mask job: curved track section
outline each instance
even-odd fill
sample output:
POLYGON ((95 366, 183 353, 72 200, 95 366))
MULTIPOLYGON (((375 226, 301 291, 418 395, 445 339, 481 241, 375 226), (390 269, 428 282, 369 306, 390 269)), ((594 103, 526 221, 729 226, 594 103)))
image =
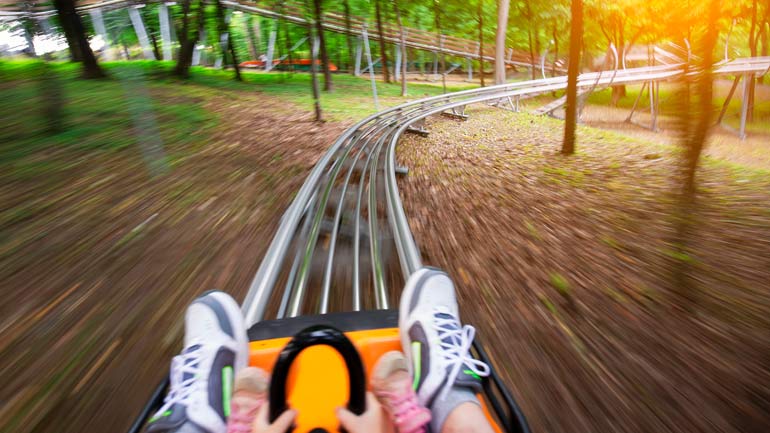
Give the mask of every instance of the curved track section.
MULTIPOLYGON (((395 150, 400 136, 416 123, 429 116, 463 109, 466 105, 516 100, 566 88, 567 77, 555 77, 463 91, 414 101, 372 115, 357 123, 336 140, 315 166, 283 216, 279 227, 254 278, 242 307, 249 324, 271 317, 279 318, 338 310, 383 309, 393 307, 391 298, 409 275, 422 266, 420 252, 412 236, 397 186, 395 150)), ((580 89, 613 84, 633 84, 676 79, 685 73, 684 64, 617 70, 612 74, 593 73, 581 74, 577 83, 580 89)), ((740 59, 715 67, 715 74, 764 73, 770 65, 770 58, 740 59)))

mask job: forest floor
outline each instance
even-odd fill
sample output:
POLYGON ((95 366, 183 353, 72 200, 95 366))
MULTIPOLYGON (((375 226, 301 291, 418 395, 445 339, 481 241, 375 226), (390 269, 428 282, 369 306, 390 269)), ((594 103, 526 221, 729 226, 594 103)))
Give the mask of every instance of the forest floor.
MULTIPOLYGON (((46 69, 37 62, 0 62, 0 143, 0 291, 5 301, 0 304, 0 384, 0 431, 27 432, 125 431, 167 370, 170 357, 177 351, 182 332, 182 314, 187 304, 204 290, 219 288, 241 300, 284 211, 316 160, 350 123, 374 111, 368 80, 335 75, 336 93, 324 96, 325 115, 334 121, 319 124, 313 121, 308 74, 245 74, 246 83, 234 83, 228 72, 196 69, 190 82, 179 82, 164 75, 169 66, 161 63, 106 64, 111 80, 78 81, 76 65, 55 64, 46 69), (45 131, 53 125, 45 106, 58 100, 62 109, 54 114, 63 122, 59 131, 45 131)), ((404 102, 398 85, 378 84, 382 106, 404 102)), ((412 99, 441 91, 432 86, 413 86, 412 99)))
POLYGON ((696 204, 684 211, 676 195, 678 154, 677 147, 584 126, 579 128, 577 154, 566 158, 560 154, 563 126, 560 120, 486 108, 474 108, 467 123, 437 117, 428 120, 429 138, 410 136, 400 142, 397 159, 411 171, 400 183, 406 213, 426 264, 446 268, 456 281, 464 320, 476 326, 536 432, 760 432, 770 424, 770 370, 770 296, 770 166, 765 159, 764 170, 743 166, 707 156, 698 174, 699 187, 696 204))
MULTIPOLYGON (((335 92, 322 97, 330 123, 312 122, 308 75, 248 73, 244 84, 232 82, 229 72, 195 70, 190 83, 168 79, 162 62, 107 65, 113 79, 85 82, 76 79, 74 65, 55 65, 48 71, 36 64, 0 62, 0 248, 0 361, 0 431, 43 432, 125 431, 168 366, 168 360, 180 347, 183 308, 204 289, 219 288, 242 299, 281 215, 318 157, 348 124, 374 111, 368 80, 335 75, 335 92), (62 129, 51 132, 49 105, 61 100, 62 129)), ((533 425, 540 431, 668 431, 703 430, 704 422, 729 430, 757 425, 766 413, 767 345, 768 201, 767 176, 755 170, 716 162, 706 164, 699 202, 697 234, 685 253, 668 246, 672 155, 668 146, 583 127, 579 154, 568 161, 555 155, 561 122, 481 109, 466 124, 434 119, 428 139, 412 139, 398 151, 411 171, 401 186, 412 225, 428 263, 445 267, 457 278, 468 319, 477 325, 533 425), (684 313, 669 297, 671 289, 662 270, 682 262, 698 286, 695 313, 684 313), (441 225, 432 216, 438 208, 448 216, 441 225)), ((398 85, 378 84, 383 107, 401 102, 398 85)), ((440 93, 436 84, 410 87, 410 99, 440 93)))

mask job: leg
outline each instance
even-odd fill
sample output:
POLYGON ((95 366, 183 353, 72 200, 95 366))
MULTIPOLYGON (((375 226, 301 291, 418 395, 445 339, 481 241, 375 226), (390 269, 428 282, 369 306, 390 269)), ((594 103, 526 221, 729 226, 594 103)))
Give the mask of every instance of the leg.
POLYGON ((470 402, 465 402, 457 406, 450 412, 443 425, 441 433, 495 433, 487 419, 480 406, 470 402))
POLYGON ((452 281, 446 273, 436 269, 424 268, 414 273, 408 280, 401 299, 399 325, 402 344, 408 359, 419 403, 431 409, 432 415, 431 428, 432 432, 459 431, 489 432, 493 430, 483 413, 476 394, 481 391, 481 378, 490 374, 489 366, 471 357, 469 350, 476 330, 470 325, 461 326, 459 319, 459 310, 452 281))

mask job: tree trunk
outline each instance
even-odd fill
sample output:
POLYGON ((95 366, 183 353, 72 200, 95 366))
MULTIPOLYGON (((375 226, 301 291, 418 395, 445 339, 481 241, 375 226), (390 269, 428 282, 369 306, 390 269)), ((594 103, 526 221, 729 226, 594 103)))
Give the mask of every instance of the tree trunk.
POLYGON ((231 56, 233 62, 233 66, 235 74, 236 81, 243 81, 241 76, 240 67, 234 47, 233 42, 233 37, 228 38, 229 48, 231 56))
POLYGON ((712 123, 713 111, 713 76, 712 69, 714 62, 713 52, 717 42, 718 36, 717 21, 719 16, 720 0, 711 0, 709 7, 709 14, 708 23, 700 55, 702 59, 700 71, 697 78, 696 87, 698 104, 686 111, 691 117, 693 112, 699 117, 692 119, 695 123, 686 136, 685 163, 685 179, 683 191, 686 197, 693 198, 696 190, 695 176, 700 156, 712 123))
MULTIPOLYGON (((611 106, 616 107, 618 104, 620 99, 626 96, 626 85, 616 85, 612 87, 611 102, 611 106)), ((623 29, 619 29, 618 33, 617 38, 616 48, 620 57, 625 50, 625 43, 623 29)))
POLYGON ((445 57, 443 49, 443 40, 441 22, 441 11, 439 2, 436 0, 433 1, 434 8, 434 14, 435 24, 437 35, 437 44, 439 48, 440 71, 441 71, 443 93, 447 93, 446 80, 446 72, 445 57))
POLYGON ((478 20, 479 40, 479 69, 480 81, 481 87, 485 87, 484 64, 484 46, 483 23, 483 0, 478 0, 477 11, 478 20))
MULTIPOLYGON (((674 238, 670 244, 681 257, 687 258, 691 255, 690 245, 695 233, 696 171, 701 154, 712 123, 713 111, 713 75, 712 70, 718 35, 717 24, 721 0, 710 0, 708 16, 705 34, 700 43, 696 45, 701 56, 699 72, 694 76, 696 90, 690 99, 690 84, 685 77, 685 108, 682 113, 685 132, 682 142, 684 146, 683 159, 683 184, 674 217, 674 238), (692 98, 697 103, 689 103, 692 98)), ((697 303, 698 295, 694 274, 695 270, 689 261, 680 259, 673 262, 673 288, 681 307, 686 311, 691 312, 697 303)))
POLYGON ((580 55, 582 43, 583 29, 583 7, 582 0, 571 0, 571 21, 567 92, 564 136, 562 153, 568 155, 573 154, 575 149, 575 137, 577 118, 577 82, 580 69, 580 55))
POLYGON ((149 33, 150 40, 152 44, 153 50, 154 55, 156 60, 158 59, 162 59, 161 51, 160 50, 157 41, 156 35, 151 31, 147 32, 149 33))
POLYGON ((330 92, 333 88, 332 83, 332 78, 329 63, 329 61, 323 27, 323 23, 322 0, 313 0, 314 6, 315 21, 316 31, 319 41, 321 60, 322 68, 324 76, 324 91, 330 92))
POLYGON ((22 51, 27 55, 34 58, 37 57, 36 54, 33 39, 34 41, 35 25, 33 19, 23 19, 22 23, 25 39, 28 46, 22 51))
POLYGON ((551 74, 552 78, 556 76, 556 61, 558 60, 559 50, 559 43, 556 20, 554 20, 552 32, 552 36, 554 43, 554 60, 552 63, 551 74))
MULTIPOLYGON (((761 39, 762 43, 761 55, 764 57, 768 56, 768 43, 770 39, 770 30, 767 29, 770 28, 770 22, 766 22, 763 26, 763 31, 761 39)), ((758 77, 758 83, 762 84, 764 81, 765 75, 758 77)), ((766 7, 770 8, 770 4, 766 7)))
POLYGON ((402 25, 401 14, 398 0, 393 0, 393 4, 400 36, 400 45, 397 49, 401 50, 401 66, 400 64, 401 72, 401 96, 403 97, 407 96, 407 83, 406 70, 407 72, 406 63, 407 59, 405 35, 404 30, 402 25))
POLYGON ((377 26, 378 31, 379 35, 379 40, 381 63, 383 74, 383 79, 386 83, 390 83, 390 77, 388 68, 387 63, 387 50, 385 45, 384 34, 383 26, 381 16, 381 9, 380 4, 381 0, 375 0, 375 6, 377 26))
POLYGON ((496 32, 495 49, 495 84, 504 84, 506 81, 505 54, 506 33, 509 9, 509 0, 498 0, 497 28, 496 32))
POLYGON ((59 19, 63 27, 66 25, 71 31, 72 41, 68 40, 69 43, 74 43, 74 45, 70 45, 71 52, 79 52, 82 57, 82 77, 87 79, 94 78, 101 78, 106 76, 104 72, 97 62, 96 58, 91 49, 81 20, 75 9, 75 4, 74 0, 54 0, 54 5, 57 11, 59 19))
POLYGON ((182 78, 188 78, 193 56, 194 50, 203 29, 205 14, 205 5, 204 0, 199 0, 195 15, 191 16, 191 0, 184 0, 182 6, 183 11, 182 28, 178 33, 178 37, 180 44, 178 58, 174 74, 182 78), (190 31, 191 20, 195 22, 196 28, 195 32, 190 31))
POLYGON ((256 44, 256 39, 253 27, 253 17, 251 14, 247 14, 245 24, 245 30, 248 41, 249 53, 252 59, 257 60, 259 56, 259 51, 256 44))
POLYGON ((163 59, 160 48, 157 41, 156 30, 150 26, 150 20, 148 20, 144 9, 140 10, 140 15, 145 24, 147 34, 150 39, 152 45, 153 53, 155 60, 159 60, 163 59))
POLYGON ((320 94, 317 73, 317 68, 316 61, 317 57, 313 45, 314 36, 313 33, 313 24, 308 27, 308 38, 310 42, 311 50, 310 68, 311 76, 311 84, 314 103, 315 115, 315 119, 318 123, 323 121, 320 100, 320 94))
POLYGON ((539 39, 537 33, 537 27, 535 21, 534 23, 530 0, 525 0, 526 14, 528 22, 528 37, 531 71, 531 79, 536 80, 536 55, 539 54, 539 39), (534 25, 534 31, 532 30, 534 25))
POLYGON ((349 0, 344 0, 343 4, 345 19, 345 25, 347 33, 346 35, 346 39, 348 51, 348 59, 347 68, 350 74, 354 76, 355 72, 353 65, 355 61, 354 57, 355 55, 353 47, 352 30, 352 26, 351 22, 349 0))
MULTIPOLYGON (((69 48, 70 60, 73 62, 82 62, 83 57, 79 43, 78 43, 74 28, 71 20, 65 19, 60 15, 59 16, 60 24, 69 48)), ((59 10, 55 3, 54 7, 57 7, 57 11, 59 10)), ((63 0, 66 4, 68 0, 63 0)))
POLYGON ((530 62, 531 68, 530 66, 531 72, 531 78, 533 81, 536 77, 535 76, 535 64, 533 46, 533 41, 531 28, 528 25, 528 42, 530 62))
POLYGON ((259 58, 262 53, 263 41, 263 36, 261 26, 261 17, 257 16, 255 20, 252 21, 251 29, 253 33, 255 40, 256 57, 255 60, 259 58))
MULTIPOLYGON (((288 23, 281 18, 278 18, 276 24, 276 39, 281 35, 281 29, 283 29, 284 39, 284 46, 286 50, 286 54, 288 61, 288 69, 290 73, 294 73, 294 68, 292 46, 288 23)), ((284 16, 284 11, 285 1, 281 0, 279 3, 278 10, 279 15, 284 16)), ((281 58, 282 56, 279 49, 278 55, 273 57, 281 58)), ((277 46, 280 47, 280 43, 276 41, 277 46)), ((308 43, 311 44, 312 40, 308 43)))
MULTIPOLYGON (((756 57, 758 53, 757 47, 758 43, 758 38, 755 37, 759 30, 757 24, 758 4, 757 0, 753 0, 752 5, 752 11, 749 35, 749 48, 751 57, 756 57)), ((747 122, 753 122, 756 81, 753 74, 749 74, 747 77, 750 81, 748 88, 748 95, 743 96, 748 98, 747 122)))
POLYGON ((232 41, 232 36, 229 31, 229 23, 227 18, 225 9, 220 0, 215 0, 216 2, 218 30, 221 51, 223 59, 223 64, 227 66, 227 55, 229 51, 233 65, 236 81, 242 81, 239 65, 232 41))

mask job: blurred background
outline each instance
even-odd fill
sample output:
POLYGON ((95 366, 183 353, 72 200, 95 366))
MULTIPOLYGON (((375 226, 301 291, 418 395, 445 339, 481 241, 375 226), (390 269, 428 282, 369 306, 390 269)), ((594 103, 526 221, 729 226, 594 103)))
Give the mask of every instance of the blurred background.
MULTIPOLYGON (((183 309, 202 291, 217 288, 242 301, 285 212, 316 163, 348 127, 381 110, 418 99, 507 83, 524 91, 429 118, 400 140, 397 150, 398 184, 408 222, 425 264, 445 268, 456 281, 464 320, 477 326, 500 374, 537 432, 765 432, 770 423, 770 0, 569 0, 539 1, 443 0, 181 0, 174 2, 106 0, 0 0, 0 311, 0 432, 126 431, 165 373, 181 342, 183 309)), ((335 258, 329 311, 350 309, 351 265, 360 244, 363 308, 377 308, 378 271, 370 244, 377 238, 385 281, 395 304, 403 281, 385 199, 383 159, 370 170, 359 152, 344 183, 326 173, 331 192, 316 208, 325 221, 310 248, 305 314, 318 308, 327 256, 335 258)), ((298 229, 288 256, 299 258, 309 234, 298 229)), ((282 292, 275 291, 268 310, 279 310, 282 292)))

